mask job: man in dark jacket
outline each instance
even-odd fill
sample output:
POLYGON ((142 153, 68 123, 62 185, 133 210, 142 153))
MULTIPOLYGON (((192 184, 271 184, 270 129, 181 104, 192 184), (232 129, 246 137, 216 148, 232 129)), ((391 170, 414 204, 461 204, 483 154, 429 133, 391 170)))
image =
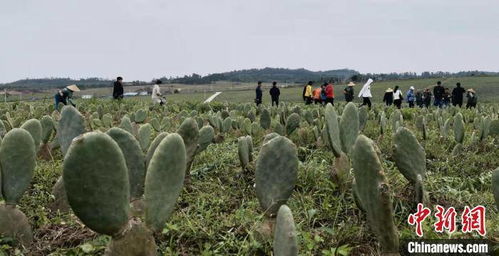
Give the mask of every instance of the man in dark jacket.
POLYGON ((122 84, 123 78, 121 77, 117 77, 117 81, 114 82, 113 93, 113 98, 115 99, 119 99, 119 100, 123 99, 124 92, 123 83, 122 84))
POLYGON ((270 88, 270 93, 272 102, 272 106, 274 106, 274 102, 278 108, 279 104, 279 101, 280 91, 278 87, 277 86, 277 82, 274 81, 271 90, 270 88))
POLYGON ((255 102, 258 107, 262 102, 262 91, 261 87, 262 83, 263 82, 259 81, 256 89, 256 95, 255 102))
POLYGON ((434 105, 439 107, 441 108, 443 107, 443 103, 445 91, 444 87, 441 85, 441 81, 438 81, 436 86, 435 86, 433 91, 434 99, 434 105))
POLYGON ((355 83, 351 82, 344 88, 344 94, 346 102, 349 102, 353 101, 354 97, 354 91, 353 86, 355 86, 355 83))
POLYGON ((462 107, 463 101, 463 94, 465 93, 465 89, 461 87, 461 84, 457 82, 456 86, 457 87, 453 89, 452 94, 452 102, 453 106, 457 106, 462 107))
POLYGON ((428 109, 431 104, 431 102, 432 94, 429 88, 426 88, 423 93, 423 98, 424 106, 428 109))
POLYGON ((384 103, 385 101, 386 106, 391 106, 393 103, 393 89, 389 88, 385 91, 385 92, 383 100, 384 103))

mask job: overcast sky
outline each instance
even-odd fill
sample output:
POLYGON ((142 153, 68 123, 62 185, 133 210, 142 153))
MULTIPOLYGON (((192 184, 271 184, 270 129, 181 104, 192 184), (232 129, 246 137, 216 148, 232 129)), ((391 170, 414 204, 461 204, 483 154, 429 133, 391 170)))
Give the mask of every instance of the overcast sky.
POLYGON ((30 0, 0 0, 0 82, 8 82, 24 78, 59 77, 83 78, 88 77, 113 78, 121 74, 128 81, 195 73, 204 74, 251 68, 273 67, 304 68, 317 71, 344 68, 356 69, 361 72, 449 71, 474 70, 499 71, 499 0, 250 0, 30 0))

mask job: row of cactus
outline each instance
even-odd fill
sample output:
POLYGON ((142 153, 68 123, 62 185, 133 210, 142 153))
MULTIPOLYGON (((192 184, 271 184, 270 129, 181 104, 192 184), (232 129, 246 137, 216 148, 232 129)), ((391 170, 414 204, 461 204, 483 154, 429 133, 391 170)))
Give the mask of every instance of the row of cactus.
MULTIPOLYGON (((151 233, 161 231, 165 223, 173 211, 175 205, 183 185, 186 166, 186 150, 181 136, 177 134, 170 134, 164 137, 157 147, 149 163, 145 177, 144 202, 145 208, 144 215, 144 223, 136 219, 131 219, 130 208, 130 197, 140 195, 140 184, 131 184, 129 175, 135 175, 140 180, 144 172, 134 173, 141 167, 132 167, 128 165, 127 158, 134 154, 139 155, 138 141, 133 147, 125 147, 108 134, 96 132, 90 132, 80 136, 73 141, 64 160, 63 169, 63 179, 68 201, 76 216, 88 227, 96 232, 112 236, 112 239, 106 251, 106 255, 156 255, 156 246, 151 233), (101 149, 96 152, 95 148, 101 149)), ((121 143, 134 140, 127 132, 117 128, 109 133, 119 138, 121 143)))

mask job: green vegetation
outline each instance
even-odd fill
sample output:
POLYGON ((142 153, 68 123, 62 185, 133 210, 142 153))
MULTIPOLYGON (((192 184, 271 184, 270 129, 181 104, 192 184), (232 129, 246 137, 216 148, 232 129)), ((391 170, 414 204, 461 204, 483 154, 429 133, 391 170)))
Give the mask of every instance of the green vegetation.
MULTIPOLYGON (((49 101, 7 103, 0 106, 0 163, 1 167, 0 186, 0 254, 11 255, 152 255, 156 250, 162 255, 272 255, 374 255, 396 251, 399 240, 417 238, 415 227, 408 224, 408 216, 415 212, 415 202, 422 202, 435 212, 435 206, 454 207, 459 214, 466 206, 486 206, 486 240, 497 242, 499 237, 498 180, 499 155, 498 104, 479 104, 477 109, 393 109, 374 103, 372 110, 341 102, 329 107, 299 104, 301 88, 286 88, 281 95, 286 102, 278 108, 265 104, 257 108, 247 100, 254 91, 229 91, 210 104, 199 103, 203 94, 169 95, 170 102, 165 106, 152 105, 149 99, 126 99, 119 103, 105 99, 77 100, 78 108, 64 107, 59 114, 49 101), (35 136, 40 145, 35 168, 35 136), (23 229, 23 236, 12 235, 12 228, 23 229), (5 221, 7 217, 18 220, 16 227, 5 221)), ((435 219, 431 216, 423 222, 424 238, 481 238, 476 232, 464 233, 459 230, 451 234, 434 232, 435 219)), ((388 82, 373 85, 374 94, 382 91, 388 82)), ((406 81, 403 87, 422 80, 406 81)))

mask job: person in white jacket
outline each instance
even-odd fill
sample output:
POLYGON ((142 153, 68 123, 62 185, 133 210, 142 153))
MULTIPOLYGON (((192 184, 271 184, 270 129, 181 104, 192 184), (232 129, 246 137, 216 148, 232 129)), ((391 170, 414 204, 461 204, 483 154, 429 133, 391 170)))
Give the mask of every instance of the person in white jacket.
POLYGON ((162 82, 161 80, 156 80, 156 81, 153 87, 152 94, 152 99, 153 103, 157 104, 164 105, 166 101, 162 96, 161 91, 159 85, 163 83, 162 82))
POLYGON ((373 82, 373 79, 370 78, 364 85, 359 93, 358 97, 361 97, 363 100, 362 106, 367 105, 371 110, 371 102, 370 98, 372 98, 371 90, 370 89, 373 82))

